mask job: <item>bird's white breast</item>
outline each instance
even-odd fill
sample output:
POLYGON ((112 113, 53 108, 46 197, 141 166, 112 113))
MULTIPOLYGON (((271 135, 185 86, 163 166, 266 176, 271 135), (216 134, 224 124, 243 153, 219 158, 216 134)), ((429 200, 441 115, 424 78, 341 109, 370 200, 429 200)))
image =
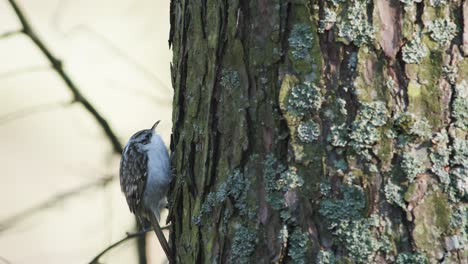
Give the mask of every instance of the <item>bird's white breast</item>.
POLYGON ((164 203, 167 190, 171 181, 171 177, 169 155, 166 147, 162 139, 158 134, 154 133, 150 142, 145 147, 148 157, 148 176, 144 196, 144 202, 149 207, 159 216, 159 211, 164 203))

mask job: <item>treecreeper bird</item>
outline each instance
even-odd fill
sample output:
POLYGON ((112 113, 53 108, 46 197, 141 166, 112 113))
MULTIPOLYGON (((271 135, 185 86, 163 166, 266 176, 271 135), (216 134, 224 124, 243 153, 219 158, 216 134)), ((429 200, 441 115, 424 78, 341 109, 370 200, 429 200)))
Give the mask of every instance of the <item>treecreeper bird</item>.
POLYGON ((172 253, 169 246, 159 225, 160 211, 166 204, 166 194, 172 177, 168 151, 161 137, 156 132, 156 128, 160 121, 157 121, 151 129, 142 130, 136 133, 130 138, 123 151, 120 164, 120 180, 121 190, 125 195, 130 211, 136 215, 140 221, 149 220, 164 251, 170 263, 174 263, 172 253))

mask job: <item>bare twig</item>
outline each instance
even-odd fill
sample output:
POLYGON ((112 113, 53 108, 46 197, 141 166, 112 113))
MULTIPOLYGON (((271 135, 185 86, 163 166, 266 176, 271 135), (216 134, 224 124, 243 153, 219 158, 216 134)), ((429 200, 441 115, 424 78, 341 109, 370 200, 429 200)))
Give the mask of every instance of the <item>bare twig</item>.
POLYGON ((3 125, 9 122, 22 118, 26 117, 33 114, 37 114, 55 109, 59 107, 64 107, 71 104, 68 102, 58 101, 60 102, 55 102, 47 103, 36 105, 18 110, 18 111, 13 112, 0 116, 0 125, 3 125))
POLYGON ((0 221, 0 232, 3 232, 17 224, 21 221, 45 209, 53 206, 58 203, 82 193, 87 190, 100 186, 105 186, 112 181, 116 177, 109 175, 98 179, 89 183, 82 185, 68 191, 56 194, 56 195, 38 204, 24 210, 14 215, 0 221))
MULTIPOLYGON (((152 228, 148 229, 145 229, 137 232, 131 233, 127 232, 125 237, 114 243, 110 245, 102 251, 94 258, 88 263, 91 264, 97 264, 99 263, 99 259, 105 254, 112 249, 116 247, 120 244, 132 238, 138 237, 143 235, 153 230, 152 228)), ((161 230, 168 229, 168 226, 166 226, 160 229, 163 229, 161 230)))
POLYGON ((145 229, 147 230, 137 231, 139 232, 129 233, 127 232, 125 237, 114 243, 110 245, 102 251, 94 258, 88 263, 91 264, 97 264, 99 263, 99 259, 105 254, 112 249, 116 247, 122 243, 132 238, 138 237, 143 235, 152 230, 150 229, 145 229))
POLYGON ((22 31, 20 30, 17 30, 13 31, 8 31, 1 34, 0 35, 0 39, 2 39, 17 35, 22 33, 22 31))
POLYGON ((87 99, 81 92, 66 72, 63 67, 62 61, 55 57, 40 38, 37 35, 24 15, 22 11, 14 0, 8 0, 19 20, 22 26, 22 32, 28 36, 35 44, 49 61, 54 69, 64 82, 74 96, 74 100, 80 103, 95 119, 100 125, 113 147, 114 152, 118 153, 122 153, 122 146, 112 129, 104 118, 87 99))

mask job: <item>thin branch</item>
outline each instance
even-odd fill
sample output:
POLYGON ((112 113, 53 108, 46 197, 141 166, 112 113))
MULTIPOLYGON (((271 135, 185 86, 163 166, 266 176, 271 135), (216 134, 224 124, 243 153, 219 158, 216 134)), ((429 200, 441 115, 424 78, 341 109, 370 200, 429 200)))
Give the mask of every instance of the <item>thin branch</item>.
POLYGON ((15 30, 13 31, 8 31, 1 34, 0 35, 0 39, 2 39, 10 37, 23 33, 21 30, 15 30))
POLYGON ((129 233, 127 232, 125 237, 114 243, 110 245, 102 251, 94 258, 88 263, 91 264, 96 264, 100 263, 99 260, 102 256, 112 249, 116 247, 122 243, 132 238, 138 237, 143 235, 147 233, 148 232, 152 231, 152 229, 145 229, 147 230, 137 231, 139 232, 129 233))
MULTIPOLYGON (((125 237, 112 244, 107 247, 89 262, 89 264, 99 264, 99 259, 109 251, 124 242, 130 239, 141 236, 149 232, 153 231, 153 228, 148 228, 150 229, 145 229, 140 231, 134 232, 127 232, 125 237)), ((161 230, 165 230, 169 229, 169 226, 165 226, 161 228, 161 230)))
POLYGON ((23 118, 27 117, 33 114, 37 114, 53 110, 60 107, 64 107, 71 104, 67 101, 68 102, 59 101, 60 102, 55 102, 40 104, 25 108, 0 116, 0 126, 10 122, 13 121, 23 118))
POLYGON ((14 215, 0 221, 0 233, 5 231, 9 229, 25 219, 47 208, 53 207, 56 204, 82 193, 87 190, 100 186, 105 186, 116 178, 110 175, 98 179, 89 183, 79 186, 75 188, 58 194, 42 202, 24 210, 14 215))
POLYGON ((66 72, 63 67, 62 61, 55 57, 40 38, 36 34, 29 22, 24 15, 22 11, 14 0, 8 0, 19 20, 22 26, 22 32, 28 36, 35 44, 49 61, 54 69, 64 82, 74 96, 74 100, 82 104, 84 107, 95 119, 99 123, 113 147, 114 152, 118 153, 122 153, 122 146, 115 134, 107 122, 81 92, 66 72))

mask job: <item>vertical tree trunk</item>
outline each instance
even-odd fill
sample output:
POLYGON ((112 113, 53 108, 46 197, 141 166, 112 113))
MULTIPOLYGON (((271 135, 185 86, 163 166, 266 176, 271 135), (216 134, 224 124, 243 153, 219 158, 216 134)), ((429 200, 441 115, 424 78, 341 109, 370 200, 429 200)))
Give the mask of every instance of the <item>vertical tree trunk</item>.
POLYGON ((171 243, 179 263, 290 263, 467 263, 468 143, 467 139, 468 83, 468 1, 424 0, 349 0, 305 1, 249 0, 171 0, 171 43, 173 47, 172 77, 174 89, 173 135, 171 147, 176 178, 170 194, 171 243))

